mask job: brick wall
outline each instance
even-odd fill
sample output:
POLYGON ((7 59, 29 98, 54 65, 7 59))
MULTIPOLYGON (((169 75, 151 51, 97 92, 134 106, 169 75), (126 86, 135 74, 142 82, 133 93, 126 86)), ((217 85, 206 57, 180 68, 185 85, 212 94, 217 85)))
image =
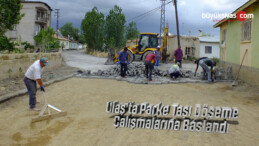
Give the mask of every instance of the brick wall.
POLYGON ((43 69, 45 70, 49 70, 54 68, 60 66, 62 61, 62 57, 61 52, 57 52, 59 53, 34 53, 14 54, 0 54, 0 80, 8 78, 12 78, 17 77, 24 76, 25 73, 30 65, 35 61, 41 58, 42 57, 47 57, 49 61, 49 65, 43 69))

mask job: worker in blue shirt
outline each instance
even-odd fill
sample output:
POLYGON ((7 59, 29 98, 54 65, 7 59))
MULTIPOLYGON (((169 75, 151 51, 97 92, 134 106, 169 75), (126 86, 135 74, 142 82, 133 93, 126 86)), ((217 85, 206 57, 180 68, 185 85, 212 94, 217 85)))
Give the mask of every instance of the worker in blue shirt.
POLYGON ((123 77, 127 76, 126 75, 128 60, 128 55, 127 50, 128 50, 126 46, 124 49, 124 50, 119 53, 119 55, 118 60, 121 66, 121 74, 119 74, 123 77))

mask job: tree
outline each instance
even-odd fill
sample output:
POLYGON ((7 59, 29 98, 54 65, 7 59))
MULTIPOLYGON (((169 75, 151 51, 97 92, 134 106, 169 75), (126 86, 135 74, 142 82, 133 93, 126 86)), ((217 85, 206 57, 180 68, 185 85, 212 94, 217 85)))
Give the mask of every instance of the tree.
POLYGON ((62 35, 67 37, 69 35, 71 39, 73 36, 73 40, 74 40, 78 41, 79 39, 79 34, 78 36, 79 30, 79 29, 75 27, 73 27, 72 23, 67 23, 61 27, 60 30, 60 31, 62 35))
POLYGON ((105 29, 105 33, 106 43, 107 47, 113 48, 117 48, 118 49, 124 46, 125 46, 125 40, 124 36, 125 28, 124 26, 126 21, 125 19, 125 15, 122 13, 122 9, 116 5, 115 5, 113 9, 109 11, 109 13, 106 18, 105 29))
POLYGON ((22 8, 21 0, 0 0, 0 32, 0 36, 4 35, 4 34, 8 29, 11 30, 12 30, 15 24, 19 24, 19 22, 24 15, 20 13, 20 11, 22 8))
POLYGON ((1 36, 0 34, 0 51, 8 50, 9 52, 9 53, 14 50, 15 50, 15 45, 10 39, 5 36, 1 36))
POLYGON ((36 40, 36 45, 42 46, 41 47, 44 52, 49 51, 51 51, 53 49, 60 48, 60 47, 59 43, 60 44, 58 40, 54 38, 54 35, 55 33, 53 28, 47 27, 47 29, 46 30, 42 29, 34 38, 35 42, 36 40))
POLYGON ((86 43, 88 48, 88 51, 92 51, 93 49, 100 50, 103 48, 104 42, 104 24, 105 22, 104 18, 104 14, 98 11, 97 7, 94 7, 91 12, 87 12, 84 19, 82 20, 81 29, 85 38, 86 43))
POLYGON ((137 26, 135 22, 130 22, 128 26, 126 26, 126 38, 127 40, 134 39, 138 37, 139 32, 137 28, 137 26))

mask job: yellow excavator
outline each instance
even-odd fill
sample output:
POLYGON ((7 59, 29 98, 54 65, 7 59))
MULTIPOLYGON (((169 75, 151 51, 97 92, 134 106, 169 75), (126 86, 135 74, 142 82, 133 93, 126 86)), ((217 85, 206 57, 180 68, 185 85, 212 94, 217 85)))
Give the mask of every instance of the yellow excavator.
MULTIPOLYGON (((136 61, 144 61, 146 57, 149 53, 153 53, 157 48, 158 44, 158 34, 156 33, 140 33, 139 38, 138 44, 136 45, 131 46, 127 47, 128 49, 128 56, 129 62, 136 61)), ((168 27, 165 27, 164 32, 165 32, 163 44, 161 47, 161 59, 165 59, 166 57, 165 55, 167 54, 168 36, 168 27)), ((114 57, 113 59, 114 63, 117 63, 118 59, 118 52, 114 57)))

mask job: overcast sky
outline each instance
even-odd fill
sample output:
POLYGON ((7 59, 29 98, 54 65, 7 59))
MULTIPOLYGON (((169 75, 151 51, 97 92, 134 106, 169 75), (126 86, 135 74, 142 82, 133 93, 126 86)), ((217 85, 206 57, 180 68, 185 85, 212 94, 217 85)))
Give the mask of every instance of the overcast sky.
MULTIPOLYGON (((80 28, 82 19, 84 18, 86 12, 91 11, 95 5, 98 9, 98 10, 106 15, 108 14, 110 9, 117 5, 122 8, 123 12, 126 17, 126 20, 129 20, 144 13, 154 9, 162 5, 161 4, 160 0, 41 0, 51 6, 52 9, 60 9, 60 28, 67 22, 72 22, 74 26, 80 28)), ((202 19, 202 13, 230 13, 249 0, 178 0, 178 13, 180 29, 180 34, 189 35, 193 35, 197 36, 199 28, 205 33, 209 33, 215 36, 219 35, 219 28, 213 28, 213 25, 217 22, 214 22, 210 19, 202 19)), ((133 20, 137 23, 137 26, 140 32, 150 32, 159 33, 160 29, 160 22, 161 12, 162 11, 158 10, 133 20)), ((169 33, 176 34, 175 16, 173 3, 169 3, 166 7, 165 17, 169 24, 169 33)), ((56 29, 56 17, 54 17, 54 10, 52 13, 52 27, 56 29)), ((34 1, 39 1, 37 0, 31 0, 34 1)), ((169 2, 170 0, 165 1, 169 2)))

